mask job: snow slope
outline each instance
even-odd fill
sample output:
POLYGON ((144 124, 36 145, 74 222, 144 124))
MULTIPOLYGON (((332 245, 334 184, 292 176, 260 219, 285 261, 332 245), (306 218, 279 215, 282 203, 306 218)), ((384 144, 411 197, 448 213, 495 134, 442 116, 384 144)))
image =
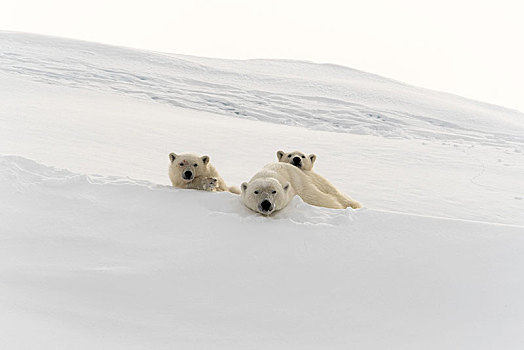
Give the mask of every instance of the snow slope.
POLYGON ((121 95, 113 92, 102 92, 38 83, 26 78, 0 72, 0 109, 0 153, 21 155, 48 164, 87 174, 127 176, 163 184, 170 184, 166 173, 169 152, 194 152, 211 155, 211 160, 228 183, 238 186, 267 163, 276 161, 276 151, 298 149, 319 155, 314 168, 336 185, 368 207, 385 210, 462 219, 524 225, 524 186, 523 182, 524 156, 521 146, 499 148, 479 143, 463 143, 410 139, 395 139, 366 135, 321 131, 266 123, 176 107, 121 95))
POLYGON ((0 32, 0 297, 0 349, 167 349, 178 348, 231 349, 237 348, 364 349, 521 349, 524 344, 524 214, 524 119, 521 113, 447 94, 425 90, 347 68, 303 62, 262 60, 232 61, 162 54, 26 34, 0 32), (288 209, 268 219, 245 210, 234 194, 177 190, 167 186, 167 153, 191 151, 208 155, 229 184, 238 185, 267 163, 275 160, 277 149, 298 149, 318 155, 316 170, 367 207, 362 210, 333 210, 309 206, 296 197, 288 209))
POLYGON ((70 349, 170 349, 175 348, 238 349, 343 349, 422 349, 520 349, 524 343, 523 257, 524 241, 523 228, 398 214, 373 210, 330 210, 308 206, 297 198, 287 210, 269 219, 252 214, 239 203, 237 195, 178 190, 146 182, 116 177, 86 176, 43 166, 23 157, 0 157, 0 193, 10 199, 0 205, 0 230, 3 234, 0 249, 0 320, 2 349, 70 349))
POLYGON ((453 140, 474 140, 481 143, 512 146, 516 141, 521 145, 524 140, 523 113, 466 99, 457 96, 418 88, 367 73, 335 65, 283 60, 257 60, 239 61, 210 59, 148 52, 84 42, 16 33, 0 32, 0 65, 4 71, 54 85, 88 88, 100 91, 116 91, 123 94, 182 107, 240 117, 323 130, 396 137, 411 137, 453 140))

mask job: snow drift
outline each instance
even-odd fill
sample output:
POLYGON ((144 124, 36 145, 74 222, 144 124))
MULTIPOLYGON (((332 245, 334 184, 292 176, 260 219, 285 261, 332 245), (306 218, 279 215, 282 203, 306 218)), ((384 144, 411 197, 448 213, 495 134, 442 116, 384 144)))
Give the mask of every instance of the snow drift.
POLYGON ((0 157, 0 196, 10 199, 0 204, 0 269, 1 347, 21 349, 34 347, 60 349, 124 348, 128 349, 195 348, 376 348, 492 348, 517 349, 524 340, 521 330, 524 312, 522 261, 524 242, 522 228, 364 210, 331 210, 309 206, 297 198, 288 209, 272 218, 254 215, 240 204, 238 195, 181 190, 125 178, 81 175, 40 165, 22 157, 0 157))

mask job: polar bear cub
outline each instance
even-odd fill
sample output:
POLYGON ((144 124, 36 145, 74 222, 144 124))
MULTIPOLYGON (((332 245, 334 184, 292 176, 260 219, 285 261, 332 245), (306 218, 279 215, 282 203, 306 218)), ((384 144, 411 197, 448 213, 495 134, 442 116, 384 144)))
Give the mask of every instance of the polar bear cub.
POLYGON ((307 155, 299 151, 295 151, 287 153, 280 150, 277 154, 278 161, 281 162, 288 163, 297 167, 303 170, 312 170, 315 161, 317 157, 315 154, 311 154, 307 155))
POLYGON ((228 191, 236 194, 240 194, 239 188, 234 187, 228 187, 225 182, 220 176, 214 166, 209 163, 210 159, 209 156, 200 156, 193 154, 180 154, 170 153, 169 156, 170 163, 169 168, 169 177, 173 186, 178 188, 204 190, 207 191, 228 191))
POLYGON ((288 163, 304 171, 309 176, 311 180, 317 187, 321 191, 325 193, 331 194, 336 197, 338 201, 342 204, 344 208, 349 207, 355 209, 363 207, 359 202, 352 199, 348 196, 342 193, 332 184, 326 179, 312 170, 314 164, 317 158, 317 155, 311 154, 306 156, 304 153, 297 151, 286 153, 282 151, 277 151, 277 157, 280 162, 288 163))
POLYGON ((346 207, 338 201, 335 195, 321 191, 316 183, 312 181, 309 175, 296 167, 287 163, 278 162, 266 165, 263 169, 254 175, 248 183, 244 182, 241 186, 241 198, 244 204, 250 209, 264 215, 269 215, 286 207, 295 195, 299 195, 306 203, 317 206, 338 209, 342 209, 346 207))

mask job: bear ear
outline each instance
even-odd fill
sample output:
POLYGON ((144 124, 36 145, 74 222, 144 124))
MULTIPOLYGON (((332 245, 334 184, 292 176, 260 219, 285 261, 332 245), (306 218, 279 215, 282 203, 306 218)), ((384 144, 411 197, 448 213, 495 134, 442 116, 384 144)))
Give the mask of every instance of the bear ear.
POLYGON ((314 154, 311 154, 308 156, 312 164, 313 165, 317 158, 318 157, 314 154))
POLYGON ((285 152, 284 152, 280 150, 278 152, 277 150, 277 154, 276 152, 278 160, 280 161, 283 156, 284 156, 285 152))
POLYGON ((170 152, 169 157, 171 163, 176 159, 177 155, 175 153, 171 153, 170 152))
POLYGON ((288 184, 287 182, 283 187, 284 191, 287 192, 290 186, 289 182, 288 184))
POLYGON ((209 162, 210 159, 209 156, 205 156, 207 155, 201 157, 201 158, 204 164, 210 163, 209 162))
POLYGON ((245 182, 241 184, 241 188, 242 192, 245 192, 247 190, 248 184, 245 182))

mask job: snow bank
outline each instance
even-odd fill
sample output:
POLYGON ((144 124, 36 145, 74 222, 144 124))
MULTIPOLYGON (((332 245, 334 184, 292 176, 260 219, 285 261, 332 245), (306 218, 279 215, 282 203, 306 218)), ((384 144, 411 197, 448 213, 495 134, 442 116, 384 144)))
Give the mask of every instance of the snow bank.
POLYGON ((334 210, 312 207, 296 199, 288 210, 270 219, 247 211, 234 194, 180 190, 128 178, 82 175, 47 167, 21 157, 5 156, 0 157, 0 254, 0 347, 22 349, 118 349, 204 348, 209 349, 254 348, 312 349, 345 348, 463 349, 520 348, 524 341, 521 329, 524 319, 523 228, 366 210, 334 210))

